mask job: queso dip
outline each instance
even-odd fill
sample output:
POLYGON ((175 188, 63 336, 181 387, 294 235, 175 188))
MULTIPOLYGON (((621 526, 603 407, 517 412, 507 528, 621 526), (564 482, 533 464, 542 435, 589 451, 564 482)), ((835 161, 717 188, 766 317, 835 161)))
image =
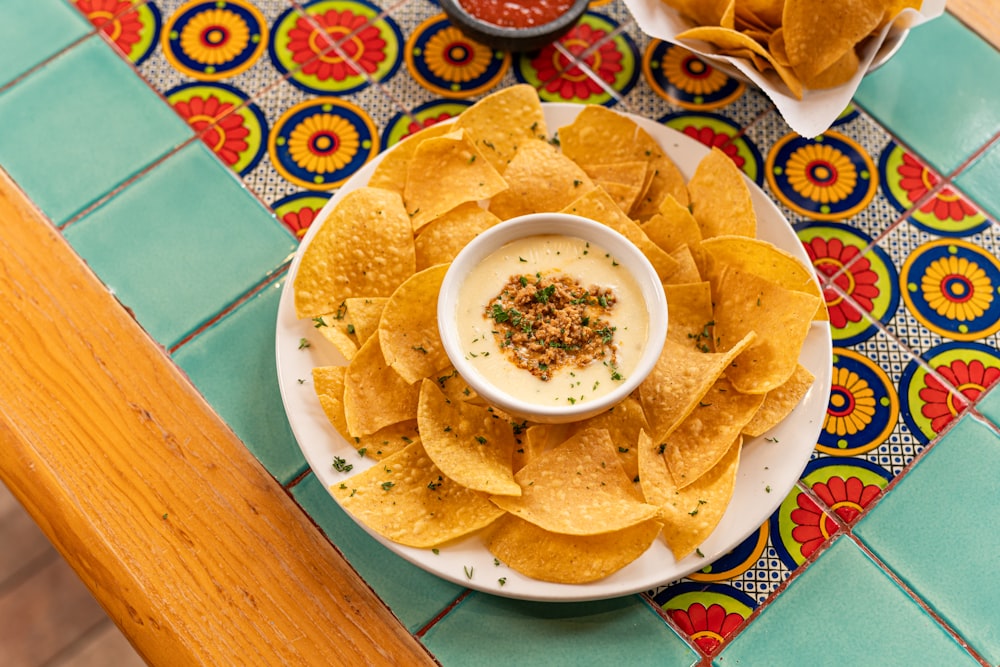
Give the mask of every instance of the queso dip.
POLYGON ((472 270, 459 291, 457 322, 460 340, 466 359, 492 384, 525 401, 545 405, 568 405, 589 401, 615 389, 635 369, 648 336, 648 315, 640 287, 630 271, 618 263, 606 250, 582 239, 561 235, 540 235, 514 240, 490 254, 472 270))

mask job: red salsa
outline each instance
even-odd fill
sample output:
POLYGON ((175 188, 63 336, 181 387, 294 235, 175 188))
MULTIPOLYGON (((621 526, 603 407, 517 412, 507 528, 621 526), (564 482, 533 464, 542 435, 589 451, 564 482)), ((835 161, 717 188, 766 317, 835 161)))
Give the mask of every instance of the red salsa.
POLYGON ((502 27, 527 28, 546 24, 554 20, 571 8, 574 0, 458 0, 466 12, 486 22, 502 27))

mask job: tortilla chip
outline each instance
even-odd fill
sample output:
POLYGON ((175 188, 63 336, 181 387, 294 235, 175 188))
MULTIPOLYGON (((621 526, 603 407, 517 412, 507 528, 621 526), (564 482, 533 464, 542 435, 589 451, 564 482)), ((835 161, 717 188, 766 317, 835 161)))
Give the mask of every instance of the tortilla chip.
POLYGON ((712 148, 711 152, 701 160, 688 185, 691 198, 691 211, 698 223, 704 239, 722 235, 738 235, 752 237, 756 236, 756 217, 745 175, 726 154, 717 148, 712 148))
POLYGON ((689 555, 710 536, 720 521, 732 499, 742 446, 742 440, 737 437, 714 467, 693 483, 680 490, 675 484, 660 450, 660 446, 643 433, 639 442, 639 465, 641 486, 647 502, 659 507, 665 541, 676 559, 680 560, 689 555))
MULTIPOLYGON (((810 389, 815 379, 812 372, 798 364, 791 377, 782 385, 764 395, 764 401, 753 417, 743 428, 742 433, 749 437, 756 437, 762 435, 785 419, 794 409, 810 389)), ((874 399, 872 399, 872 406, 874 410, 874 399)))
POLYGON ((426 139, 441 136, 455 130, 454 124, 445 122, 432 124, 409 136, 390 150, 385 152, 368 182, 368 187, 375 187, 393 191, 402 195, 405 185, 408 167, 419 144, 426 139))
POLYGON ((411 218, 412 232, 418 232, 423 226, 463 203, 487 199, 507 188, 507 184, 497 171, 483 156, 466 133, 460 130, 441 136, 427 139, 419 144, 408 166, 407 178, 403 196, 406 208, 411 218))
POLYGON ((538 140, 528 140, 523 143, 508 165, 503 177, 509 188, 493 196, 488 209, 502 220, 532 213, 558 211, 584 193, 596 186, 580 167, 546 141, 538 140))
POLYGON ((515 482, 512 469, 513 433, 509 423, 484 408, 460 401, 450 401, 432 380, 424 379, 421 385, 418 413, 418 425, 425 450, 437 467, 449 478, 468 488, 486 493, 517 496, 521 495, 521 487, 515 482))
POLYGON ((351 437, 361 437, 375 432, 389 425, 416 418, 419 385, 409 383, 387 364, 377 336, 371 336, 348 364, 345 379, 344 408, 348 431, 351 437))
POLYGON ((407 382, 413 384, 449 366, 450 362, 440 337, 437 321, 437 304, 438 296, 448 265, 437 265, 415 274, 405 281, 390 297, 385 305, 378 326, 378 335, 385 362, 407 382))
POLYGON ((786 51, 790 64, 799 75, 806 79, 811 79, 834 64, 848 51, 853 51, 855 45, 877 28, 884 17, 887 3, 883 1, 875 2, 868 0, 842 0, 836 3, 817 2, 813 0, 786 0, 783 8, 782 21, 786 51))
POLYGON ((303 253, 294 282, 295 307, 298 318, 321 316, 335 312, 348 297, 388 297, 415 269, 415 255, 411 223, 398 194, 385 190, 364 187, 346 194, 319 229, 303 253))
POLYGON ((485 97, 461 113, 456 122, 456 127, 466 129, 481 153, 498 172, 503 173, 522 145, 533 139, 548 139, 548 131, 541 103, 536 90, 528 84, 517 84, 500 90, 485 97))
POLYGON ((416 267, 418 271, 439 264, 450 263, 471 240, 500 221, 494 214, 484 209, 476 202, 467 202, 451 210, 424 226, 415 239, 416 267))
POLYGON ((546 530, 567 535, 595 535, 624 529, 655 517, 657 510, 637 497, 630 478, 625 474, 609 434, 603 430, 589 430, 574 435, 556 448, 546 451, 519 471, 514 477, 523 490, 520 497, 494 496, 490 499, 503 509, 546 530))
POLYGON ((622 402, 606 411, 588 419, 570 424, 570 435, 590 429, 602 429, 607 431, 617 451, 625 473, 630 479, 634 479, 638 473, 636 445, 638 441, 639 431, 649 429, 641 405, 637 399, 628 397, 622 402))
POLYGON ((566 535, 550 532, 520 518, 507 514, 492 524, 484 537, 487 549, 498 559, 517 572, 538 580, 567 584, 582 584, 600 580, 621 569, 642 555, 652 544, 660 532, 661 524, 654 518, 617 531, 596 535, 566 535))
POLYGON ((376 333, 381 314, 388 299, 387 297, 356 297, 345 300, 347 326, 352 328, 359 346, 364 344, 370 336, 376 333))
POLYGON ((678 269, 668 276, 664 284, 677 284, 696 283, 701 282, 702 278, 698 265, 695 260, 691 249, 686 244, 679 247, 669 254, 678 262, 678 269))
POLYGON ((706 281, 672 285, 664 285, 664 292, 667 300, 669 317, 667 335, 676 342, 709 353, 715 348, 711 328, 714 324, 713 317, 713 309, 710 283, 706 281))
POLYGON ((330 491, 344 509, 370 529, 397 543, 420 548, 431 548, 472 533, 488 525, 503 514, 485 495, 462 486, 444 476, 427 455, 420 442, 415 442, 399 452, 384 459, 378 464, 331 487, 330 491))

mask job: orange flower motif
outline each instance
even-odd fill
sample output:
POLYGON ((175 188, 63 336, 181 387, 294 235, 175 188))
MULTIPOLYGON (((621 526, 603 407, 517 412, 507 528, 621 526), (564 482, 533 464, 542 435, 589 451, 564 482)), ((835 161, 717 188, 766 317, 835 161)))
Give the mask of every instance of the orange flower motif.
POLYGON ((132 47, 140 41, 143 25, 131 2, 127 0, 76 0, 76 6, 80 12, 84 14, 90 23, 101 30, 127 56, 131 55, 132 47))

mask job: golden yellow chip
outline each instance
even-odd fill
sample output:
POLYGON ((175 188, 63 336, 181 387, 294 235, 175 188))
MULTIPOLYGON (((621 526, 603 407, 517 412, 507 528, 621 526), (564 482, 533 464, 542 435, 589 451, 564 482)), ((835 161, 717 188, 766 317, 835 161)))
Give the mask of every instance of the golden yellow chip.
POLYGON ((661 248, 650 240, 640 226, 623 212, 605 191, 599 188, 594 188, 574 201, 560 212, 581 216, 602 223, 623 235, 641 250, 656 271, 662 281, 678 269, 677 261, 661 248))
POLYGON ((850 81, 857 71, 860 65, 860 59, 853 48, 844 52, 841 57, 825 69, 814 74, 797 73, 807 88, 819 89, 832 88, 850 81))
POLYGON ((699 163, 694 174, 688 184, 692 213, 699 225, 703 239, 724 235, 738 235, 752 237, 756 235, 756 217, 745 175, 725 153, 714 147, 699 163))
POLYGON ((679 488, 684 488, 699 479, 720 460, 763 402, 763 395, 741 394, 725 376, 718 379, 699 401, 689 415, 661 440, 665 445, 664 456, 674 481, 679 488))
POLYGON ((568 438, 570 424, 526 424, 526 430, 518 437, 521 441, 515 448, 513 460, 515 473, 548 449, 557 445, 568 438))
POLYGON ((641 187, 636 185, 619 183, 611 181, 595 180, 594 184, 604 190, 623 211, 630 211, 639 197, 641 192, 641 187))
POLYGON ((436 467, 419 442, 415 442, 401 451, 384 459, 367 470, 331 486, 331 492, 344 509, 365 525, 387 538, 404 545, 422 548, 431 548, 472 533, 488 525, 504 513, 485 495, 462 486, 449 479, 436 467))
POLYGON ((729 268, 720 277, 714 314, 717 349, 724 351, 730 350, 750 332, 757 333, 756 340, 736 357, 725 373, 741 392, 762 394, 777 388, 790 378, 798 363, 799 354, 820 301, 819 297, 801 292, 789 290, 749 273, 729 268))
POLYGON ((416 418, 389 425, 373 433, 355 438, 350 435, 343 406, 344 388, 344 380, 347 368, 343 366, 315 367, 313 373, 314 388, 325 415, 340 435, 358 451, 360 455, 379 460, 399 451, 419 438, 416 418))
MULTIPOLYGON (((811 387, 815 378, 811 372, 801 365, 797 366, 791 377, 783 384, 777 388, 765 394, 763 403, 753 417, 744 427, 742 432, 749 437, 756 437, 762 435, 785 419, 799 403, 811 387)), ((875 410, 874 393, 869 397, 858 398, 859 404, 870 399, 870 408, 875 410)), ((866 390, 871 392, 870 388, 866 390)))
POLYGON ((639 464, 640 484, 647 502, 659 507, 665 541, 677 560, 684 558, 695 550, 715 529, 724 514, 733 494, 742 446, 741 437, 734 440, 726 452, 713 468, 693 483, 681 489, 675 485, 659 446, 644 433, 640 436, 639 449, 639 464))
POLYGON ((406 208, 411 218, 412 232, 416 232, 428 223, 461 204, 490 198, 507 187, 506 183, 497 171, 482 155, 466 132, 460 130, 421 141, 408 165, 407 178, 403 196, 406 208))
POLYGON ((514 438, 510 423, 484 408, 466 402, 449 400, 433 380, 426 379, 422 381, 418 410, 418 425, 424 447, 428 455, 447 477, 470 489, 495 494, 517 496, 521 495, 521 487, 515 482, 512 467, 512 454, 514 447, 514 438))
POLYGON ((313 324, 322 335, 328 341, 349 361, 358 350, 359 344, 353 328, 343 317, 338 318, 337 314, 328 314, 313 319, 313 324))
POLYGON ((500 90, 480 100, 461 114, 456 122, 456 127, 463 128, 469 132, 476 146, 490 163, 502 174, 521 146, 532 139, 547 139, 548 132, 542 106, 536 90, 528 84, 518 84, 500 90))
POLYGON ((388 296, 415 271, 415 255, 411 222, 398 193, 366 187, 347 193, 321 226, 303 253, 294 282, 295 307, 298 318, 322 316, 336 311, 347 298, 388 296))
POLYGON ((356 297, 345 300, 347 327, 351 328, 359 346, 364 344, 370 336, 376 333, 381 314, 388 299, 387 297, 356 297))
POLYGON ((467 202, 449 211, 423 227, 415 239, 416 263, 417 271, 439 264, 450 263, 459 252, 474 238, 500 221, 494 214, 484 209, 476 202, 467 202))
MULTIPOLYGON (((791 290, 800 291, 820 297, 821 293, 811 271, 794 256, 764 240, 740 236, 718 236, 703 241, 700 247, 711 255, 714 260, 709 278, 717 284, 719 276, 725 267, 730 267, 753 274, 791 290)), ((822 299, 816 314, 816 319, 829 319, 822 299)))
POLYGON ((638 441, 639 432, 649 428, 641 405, 637 399, 628 397, 622 402, 606 411, 588 419, 571 424, 569 435, 590 429, 602 429, 608 432, 617 451, 625 473, 630 479, 634 479, 638 473, 636 445, 638 441))
POLYGON ((786 0, 783 8, 782 21, 786 51, 789 62, 798 75, 805 79, 811 79, 834 64, 848 51, 853 51, 856 44, 874 31, 880 24, 885 14, 887 2, 866 0, 843 0, 833 3, 810 0, 786 0))
POLYGON ((755 27, 762 31, 771 32, 781 25, 784 0, 740 0, 735 6, 735 20, 737 27, 741 25, 755 27))
POLYGON ((507 189, 495 195, 489 205, 489 211, 502 220, 533 213, 558 211, 595 186, 593 182, 579 166, 546 141, 538 140, 526 140, 509 163, 503 177, 508 185, 507 189))
POLYGON ((378 327, 378 336, 385 362, 407 382, 413 384, 449 366, 450 362, 441 340, 437 323, 437 299, 448 265, 437 265, 415 274, 405 281, 389 298, 382 312, 378 327))
POLYGON ((648 164, 647 160, 630 160, 628 161, 594 164, 580 163, 581 168, 595 181, 613 182, 631 185, 641 189, 646 182, 648 164))
POLYGON ((755 333, 749 332, 744 340, 725 352, 715 353, 699 349, 700 341, 693 339, 682 343, 669 335, 660 357, 653 370, 639 386, 639 396, 654 439, 658 439, 670 431, 694 409, 706 393, 742 350, 747 349, 756 337, 755 333))
POLYGON ((450 123, 435 123, 406 138, 402 142, 385 153, 369 179, 368 186, 394 191, 402 195, 405 185, 408 166, 419 144, 426 139, 447 134, 456 128, 450 123))
POLYGON ((703 352, 711 352, 714 348, 714 341, 712 332, 713 320, 713 308, 710 283, 706 281, 663 286, 668 305, 668 323, 667 336, 676 342, 703 352))
POLYGON ((508 514, 500 518, 489 527, 484 537, 487 549, 499 560, 514 570, 534 579, 565 584, 584 584, 602 579, 623 568, 643 554, 653 544, 661 529, 661 524, 654 518, 617 531, 596 535, 567 535, 550 532, 524 520, 508 514))
POLYGON ((678 262, 678 269, 668 276, 664 284, 677 284, 698 283, 702 281, 702 277, 698 265, 695 260, 691 250, 686 244, 679 247, 669 254, 678 262))
POLYGON ((721 25, 725 15, 731 11, 735 0, 662 0, 668 5, 672 7, 682 14, 692 19, 699 25, 721 25))
POLYGON ((556 448, 546 451, 519 471, 514 477, 523 490, 520 497, 494 496, 490 499, 503 509, 546 530, 566 535, 595 535, 620 530, 654 518, 658 509, 645 503, 637 496, 630 478, 625 474, 608 431, 589 430, 574 435, 556 448))
POLYGON ((379 341, 379 336, 371 336, 348 364, 345 378, 344 409, 348 432, 351 437, 361 437, 375 432, 389 425, 416 418, 419 389, 419 384, 410 384, 386 363, 379 341))

